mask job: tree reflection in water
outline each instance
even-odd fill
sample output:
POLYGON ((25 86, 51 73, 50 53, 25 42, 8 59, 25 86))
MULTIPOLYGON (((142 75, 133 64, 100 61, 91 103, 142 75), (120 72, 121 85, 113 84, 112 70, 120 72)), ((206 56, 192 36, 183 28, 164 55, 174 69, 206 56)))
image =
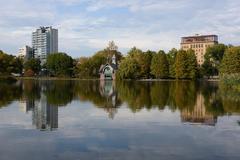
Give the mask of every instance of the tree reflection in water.
POLYGON ((19 100, 26 107, 23 107, 26 112, 32 111, 33 119, 33 123, 39 130, 51 130, 58 127, 58 106, 65 106, 69 103, 74 100, 91 102, 95 106, 106 111, 112 120, 117 114, 118 107, 127 105, 131 112, 135 113, 139 112, 143 109, 151 110, 154 109, 163 110, 169 108, 172 112, 179 111, 181 116, 181 121, 184 123, 194 124, 215 125, 217 122, 217 117, 227 114, 240 114, 240 95, 239 91, 229 89, 222 85, 220 85, 216 82, 203 82, 181 81, 152 82, 122 81, 121 82, 109 81, 45 81, 23 80, 13 84, 1 83, 0 88, 0 107, 8 106, 12 102, 15 100, 19 100))

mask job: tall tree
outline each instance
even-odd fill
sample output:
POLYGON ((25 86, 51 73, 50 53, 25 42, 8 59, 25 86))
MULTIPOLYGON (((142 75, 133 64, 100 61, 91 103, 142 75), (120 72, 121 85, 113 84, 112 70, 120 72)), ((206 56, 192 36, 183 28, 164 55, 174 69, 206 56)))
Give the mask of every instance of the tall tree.
POLYGON ((25 72, 31 72, 29 71, 30 69, 33 73, 34 74, 38 74, 40 72, 41 68, 41 63, 39 59, 31 58, 33 59, 30 59, 24 63, 24 68, 25 72))
POLYGON ((220 65, 225 51, 228 47, 226 45, 222 44, 217 44, 213 46, 207 48, 206 53, 204 56, 205 61, 201 67, 202 74, 206 76, 211 76, 218 75, 219 73, 220 65))
POLYGON ((221 71, 220 69, 221 74, 229 74, 240 73, 240 47, 230 47, 232 48, 228 48, 225 53, 223 57, 223 59, 221 65, 221 71))
POLYGON ((152 59, 151 66, 151 73, 157 78, 168 78, 169 74, 169 66, 168 62, 167 57, 164 51, 160 50, 162 51, 160 51, 156 54, 154 54, 152 59))
POLYGON ((136 60, 128 56, 129 57, 127 57, 121 61, 117 74, 118 78, 121 79, 135 79, 139 78, 139 75, 140 69, 136 60))
POLYGON ((117 51, 118 50, 118 46, 116 45, 114 41, 110 41, 108 45, 107 49, 113 51, 117 51))
POLYGON ((47 58, 46 66, 48 70, 54 74, 56 76, 70 76, 72 75, 73 67, 73 61, 72 57, 69 56, 65 53, 53 53, 55 54, 50 54, 47 58))
POLYGON ((22 73, 22 69, 23 65, 21 60, 18 58, 12 55, 9 55, 5 53, 2 51, 0 51, 0 74, 4 74, 17 73, 22 73))
POLYGON ((176 56, 178 52, 178 50, 174 48, 172 49, 168 52, 167 57, 169 65, 169 77, 171 78, 175 78, 176 74, 175 69, 175 64, 176 56))
POLYGON ((140 68, 139 74, 139 78, 149 78, 151 76, 150 72, 151 60, 154 53, 155 55, 155 52, 151 51, 144 52, 141 50, 135 47, 133 47, 128 53, 129 58, 134 59, 137 63, 139 70, 140 68))
POLYGON ((175 66, 176 76, 177 79, 195 79, 197 76, 197 62, 196 57, 193 50, 183 51, 185 50, 179 50, 177 54, 175 66))
POLYGON ((75 70, 75 75, 80 78, 88 78, 92 77, 92 71, 93 65, 91 65, 91 61, 90 58, 86 57, 82 57, 78 60, 78 64, 77 62, 75 70))

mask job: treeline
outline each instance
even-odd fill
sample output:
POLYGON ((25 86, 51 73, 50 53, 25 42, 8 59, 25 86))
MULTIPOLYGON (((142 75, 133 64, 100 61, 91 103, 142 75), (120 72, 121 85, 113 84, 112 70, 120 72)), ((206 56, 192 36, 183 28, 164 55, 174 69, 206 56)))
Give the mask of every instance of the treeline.
POLYGON ((236 78, 240 71, 240 47, 227 46, 223 44, 218 44, 208 48, 204 57, 205 61, 200 67, 197 63, 197 60, 194 51, 190 49, 186 51, 182 50, 173 49, 166 53, 161 50, 158 52, 150 51, 144 52, 134 47, 129 51, 127 55, 120 63, 118 73, 118 77, 121 79, 131 79, 154 78, 159 78, 164 79, 168 78, 181 79, 191 79, 202 78, 204 77, 209 78, 214 76, 229 77, 234 77, 229 74, 234 74, 236 78))
POLYGON ((118 73, 118 77, 121 79, 140 79, 151 78, 164 79, 168 78, 189 79, 194 79, 198 77, 198 72, 197 61, 193 50, 186 51, 173 49, 167 54, 162 50, 158 52, 152 51, 143 52, 143 51, 134 47, 129 51, 127 55, 120 63, 118 73))
POLYGON ((17 57, 3 52, 0 49, 0 76, 3 75, 20 74, 18 75, 29 77, 41 76, 64 77, 90 78, 99 78, 99 69, 102 64, 106 64, 107 62, 111 63, 111 57, 115 54, 117 61, 121 62, 122 55, 118 50, 117 52, 117 47, 113 41, 109 43, 108 47, 103 50, 97 52, 91 57, 82 57, 74 59, 66 53, 55 53, 49 54, 46 60, 46 64, 41 64, 40 60, 36 58, 32 58, 25 61, 24 58, 17 57))
POLYGON ((200 67, 197 63, 197 59, 193 50, 189 50, 185 51, 183 50, 171 49, 167 54, 162 50, 157 52, 149 50, 145 52, 135 47, 130 50, 125 57, 122 57, 122 54, 116 50, 109 50, 108 48, 102 51, 97 52, 94 56, 90 57, 84 57, 80 58, 75 69, 75 75, 80 78, 84 77, 87 78, 91 77, 96 78, 98 77, 98 70, 101 65, 106 63, 113 54, 117 55, 117 59, 119 66, 117 73, 118 79, 150 79, 154 78, 159 79, 189 79, 206 78, 210 78, 215 76, 219 76, 226 79, 226 78, 239 77, 240 69, 240 54, 240 47, 229 46, 222 44, 217 44, 208 48, 204 57, 204 62, 200 67))
POLYGON ((73 76, 74 65, 74 61, 71 56, 69 56, 65 53, 58 53, 50 54, 47 58, 47 62, 43 65, 42 66, 40 60, 36 58, 32 58, 26 61, 22 58, 7 54, 2 51, 0 51, 0 76, 5 76, 13 74, 14 75, 18 74, 24 76, 30 77, 42 75, 49 76, 73 76))
POLYGON ((59 77, 72 76, 73 74, 73 70, 74 62, 73 58, 65 53, 55 53, 48 55, 46 63, 41 66, 41 63, 39 59, 34 59, 34 58, 29 60, 24 63, 24 68, 25 70, 24 75, 30 77, 37 75, 44 76, 54 76, 59 77))
POLYGON ((14 73, 25 74, 23 75, 28 77, 41 75, 49 76, 64 77, 91 78, 99 78, 99 70, 100 66, 107 63, 111 63, 111 57, 115 54, 118 65, 117 78, 120 79, 154 79, 152 78, 161 79, 195 79, 204 77, 209 78, 216 76, 220 76, 224 81, 234 83, 240 83, 240 47, 228 46, 222 44, 218 44, 208 48, 204 57, 204 61, 203 65, 199 66, 194 52, 193 50, 186 50, 188 51, 173 49, 166 53, 162 50, 157 52, 149 50, 145 52, 135 47, 134 47, 124 56, 118 51, 118 47, 111 41, 106 49, 99 51, 90 57, 82 57, 75 59, 65 53, 58 53, 50 54, 47 58, 46 63, 42 66, 39 59, 30 59, 26 61, 17 57, 4 53, 0 50, 0 75, 4 75, 14 73))

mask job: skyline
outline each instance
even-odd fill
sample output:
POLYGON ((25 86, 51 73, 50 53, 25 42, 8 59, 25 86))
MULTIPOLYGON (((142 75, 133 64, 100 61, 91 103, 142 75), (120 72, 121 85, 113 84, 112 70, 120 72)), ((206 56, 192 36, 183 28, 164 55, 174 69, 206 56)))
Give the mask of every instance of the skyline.
POLYGON ((147 1, 139 0, 124 0, 116 4, 114 0, 34 0, 30 2, 26 0, 10 0, 6 2, 0 1, 2 8, 0 11, 0 49, 8 53, 16 55, 19 48, 25 45, 31 45, 31 35, 34 30, 40 26, 52 26, 58 29, 59 33, 59 51, 67 53, 75 58, 82 56, 91 56, 97 51, 105 48, 110 40, 114 40, 119 49, 124 55, 133 45, 143 50, 158 50, 163 49, 167 51, 172 48, 180 48, 181 37, 199 34, 215 34, 219 36, 219 42, 227 44, 239 45, 240 35, 240 18, 237 13, 240 9, 240 2, 232 0, 214 0, 210 2, 207 0, 197 0, 193 2, 192 0, 174 0, 170 2, 166 0, 151 0, 147 1))

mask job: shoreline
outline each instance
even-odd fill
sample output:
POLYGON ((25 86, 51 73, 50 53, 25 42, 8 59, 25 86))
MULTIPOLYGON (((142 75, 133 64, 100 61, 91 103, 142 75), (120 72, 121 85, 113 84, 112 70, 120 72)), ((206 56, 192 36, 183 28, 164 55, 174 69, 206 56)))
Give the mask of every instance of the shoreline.
POLYGON ((157 81, 155 82, 162 81, 203 81, 214 82, 218 82, 221 80, 219 79, 198 79, 194 80, 186 79, 140 79, 135 81, 144 81, 142 82, 147 81, 152 82, 157 81))
MULTIPOLYGON (((20 80, 73 80, 90 81, 102 81, 98 78, 76 78, 60 77, 14 77, 15 79, 20 80)), ((194 80, 186 79, 178 79, 180 80, 176 79, 135 79, 137 80, 129 79, 125 79, 122 81, 131 81, 148 82, 152 82, 169 81, 201 81, 214 82, 218 82, 221 80, 219 79, 198 79, 194 80)))
POLYGON ((100 79, 95 79, 93 78, 89 79, 91 78, 87 79, 87 78, 82 79, 78 78, 74 78, 60 77, 14 77, 18 80, 77 80, 92 81, 96 81, 100 79))

